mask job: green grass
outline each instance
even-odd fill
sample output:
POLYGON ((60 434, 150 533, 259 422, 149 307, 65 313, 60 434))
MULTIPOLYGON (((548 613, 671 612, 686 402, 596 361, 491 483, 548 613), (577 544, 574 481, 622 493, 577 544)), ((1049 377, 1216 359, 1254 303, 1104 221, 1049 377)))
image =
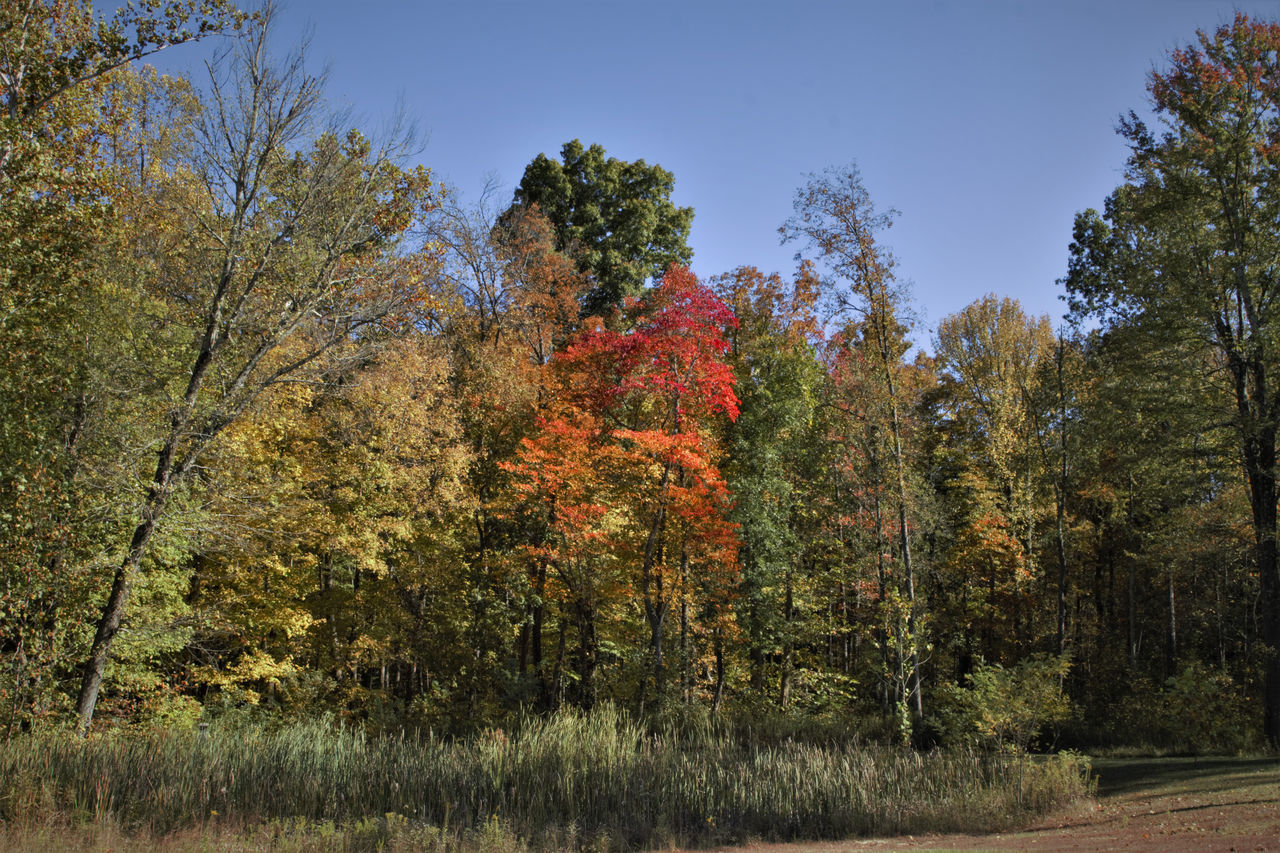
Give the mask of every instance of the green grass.
POLYGON ((668 845, 697 846, 749 839, 811 839, 937 831, 1001 830, 1085 794, 1089 787, 1087 764, 1075 755, 1037 761, 946 750, 926 753, 890 748, 789 743, 754 746, 707 730, 651 732, 608 708, 590 715, 564 713, 548 719, 530 719, 510 735, 494 730, 474 739, 374 738, 312 724, 270 732, 261 730, 107 736, 86 741, 59 734, 20 739, 0 747, 0 818, 14 826, 47 825, 54 815, 67 825, 106 824, 154 838, 192 832, 219 832, 231 827, 338 833, 341 849, 375 849, 413 838, 408 847, 466 845, 488 837, 502 850, 526 846, 631 849, 668 845))

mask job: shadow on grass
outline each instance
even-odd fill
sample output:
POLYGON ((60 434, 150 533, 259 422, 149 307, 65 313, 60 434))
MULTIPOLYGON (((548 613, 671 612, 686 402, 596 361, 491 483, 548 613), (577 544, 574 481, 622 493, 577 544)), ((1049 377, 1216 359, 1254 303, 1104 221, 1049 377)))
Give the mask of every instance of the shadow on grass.
POLYGON ((1093 768, 1098 778, 1097 795, 1102 798, 1121 796, 1138 792, 1148 792, 1154 795, 1169 794, 1188 794, 1210 789, 1221 790, 1264 784, 1280 784, 1280 759, 1273 757, 1251 758, 1217 757, 1183 757, 1124 759, 1102 758, 1093 760, 1093 768))

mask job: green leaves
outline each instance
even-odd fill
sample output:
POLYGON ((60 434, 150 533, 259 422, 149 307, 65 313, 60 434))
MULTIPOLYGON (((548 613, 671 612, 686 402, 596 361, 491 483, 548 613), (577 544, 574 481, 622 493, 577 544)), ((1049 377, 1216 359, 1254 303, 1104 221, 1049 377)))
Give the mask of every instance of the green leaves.
POLYGON ((965 686, 947 686, 941 692, 941 717, 950 736, 960 742, 972 739, 990 748, 1025 751, 1039 732, 1066 722, 1072 713, 1072 706, 1063 689, 1064 681, 1071 667, 1070 658, 1045 655, 1033 655, 1008 668, 995 664, 979 663, 965 686))
POLYGON ((548 217, 556 232, 556 248, 574 257, 580 271, 593 275, 596 286, 583 298, 583 315, 601 315, 620 305, 625 297, 638 295, 647 279, 657 280, 671 264, 689 265, 693 253, 686 243, 693 216, 692 208, 676 208, 669 199, 675 183, 673 175, 659 166, 648 166, 644 160, 629 162, 607 157, 599 144, 586 148, 577 139, 563 145, 560 163, 540 154, 526 169, 507 217, 517 208, 530 209, 536 206, 548 217))
MULTIPOLYGON (((1110 196, 1103 218, 1091 210, 1077 217, 1067 288, 1078 316, 1102 319, 1108 349, 1139 342, 1143 367, 1127 375, 1126 404, 1136 410, 1129 422, 1146 423, 1158 456, 1187 443, 1172 426, 1189 411, 1212 446, 1223 426, 1232 430, 1250 499, 1256 566, 1261 587, 1262 639, 1273 648, 1280 645, 1280 572, 1276 548, 1276 465, 1280 427, 1280 388, 1274 368, 1280 349, 1280 173, 1280 25, 1256 22, 1239 13, 1232 23, 1198 35, 1198 43, 1170 53, 1168 66, 1151 74, 1151 101, 1167 131, 1157 138, 1136 118, 1122 123, 1119 131, 1131 144, 1125 183, 1110 196), (1143 391, 1155 398, 1149 405, 1134 406, 1143 391)), ((1266 664, 1266 732, 1273 743, 1280 742, 1280 656, 1266 664)), ((1176 647, 1175 585, 1168 577, 1170 656, 1176 647)), ((1134 594, 1130 592, 1129 659, 1136 658, 1134 594)), ((1205 490, 1191 500, 1207 504, 1213 497, 1205 490)), ((1247 591, 1236 587, 1230 593, 1242 603, 1247 591)), ((1163 469, 1150 480, 1168 481, 1163 469)))

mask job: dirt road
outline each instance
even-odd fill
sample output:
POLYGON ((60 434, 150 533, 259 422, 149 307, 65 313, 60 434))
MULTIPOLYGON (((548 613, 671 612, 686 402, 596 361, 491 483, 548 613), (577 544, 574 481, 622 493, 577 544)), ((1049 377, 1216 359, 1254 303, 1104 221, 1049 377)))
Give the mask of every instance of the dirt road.
POLYGON ((855 853, 862 851, 909 850, 1018 850, 1059 851, 1143 850, 1185 853, 1204 851, 1280 851, 1280 761, 1273 759, 1181 758, 1173 759, 1106 759, 1094 761, 1099 780, 1098 798, 1071 810, 1053 815, 1020 832, 989 835, 941 835, 782 844, 755 844, 740 848, 724 848, 724 853, 855 853))

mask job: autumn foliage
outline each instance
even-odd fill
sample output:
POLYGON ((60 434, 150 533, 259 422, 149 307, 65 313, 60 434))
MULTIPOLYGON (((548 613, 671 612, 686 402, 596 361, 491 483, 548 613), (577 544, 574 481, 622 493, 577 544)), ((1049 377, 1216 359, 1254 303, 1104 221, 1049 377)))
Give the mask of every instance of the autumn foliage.
POLYGON ((672 267, 645 300, 630 309, 634 315, 623 332, 600 327, 584 329, 550 364, 552 392, 532 436, 522 441, 518 460, 509 465, 517 490, 545 526, 547 542, 525 549, 530 559, 550 566, 556 594, 576 617, 578 633, 579 688, 588 704, 594 699, 599 620, 630 598, 642 598, 649 627, 655 689, 663 690, 662 623, 673 606, 696 607, 708 614, 708 630, 725 632, 736 563, 735 527, 726 518, 732 503, 717 464, 715 417, 734 418, 738 412, 731 371, 724 359, 728 346, 724 334, 737 323, 728 308, 683 267, 672 267))
MULTIPOLYGON (((1052 724, 1077 743, 1133 738, 1134 709, 1183 708, 1201 672, 1235 703, 1223 725, 1204 738, 1237 749, 1280 731, 1280 565, 1275 534, 1280 393, 1275 369, 1280 243, 1280 27, 1242 16, 1171 55, 1149 84, 1161 134, 1132 117, 1120 126, 1132 153, 1105 211, 1078 217, 1066 281, 1074 326, 1058 328, 1000 296, 984 295, 925 334, 883 236, 895 214, 875 206, 854 164, 809 175, 779 233, 800 250, 792 276, 743 267, 701 281, 687 266, 692 209, 673 206, 671 173, 576 141, 533 161, 515 192, 469 201, 411 161, 411 139, 374 140, 332 119, 302 56, 269 62, 266 13, 249 19, 222 3, 145 3, 98 27, 85 2, 0 4, 0 666, 0 725, 8 737, 61 725, 183 727, 216 715, 240 722, 336 718, 371 730, 457 732, 600 703, 671 720, 734 719, 752 733, 852 733, 925 744, 1019 685, 1053 700, 1052 724), (177 41, 244 29, 208 82, 166 78, 130 63, 177 41)), ((1049 742, 1046 725, 1018 727, 1019 747, 1049 742)))

